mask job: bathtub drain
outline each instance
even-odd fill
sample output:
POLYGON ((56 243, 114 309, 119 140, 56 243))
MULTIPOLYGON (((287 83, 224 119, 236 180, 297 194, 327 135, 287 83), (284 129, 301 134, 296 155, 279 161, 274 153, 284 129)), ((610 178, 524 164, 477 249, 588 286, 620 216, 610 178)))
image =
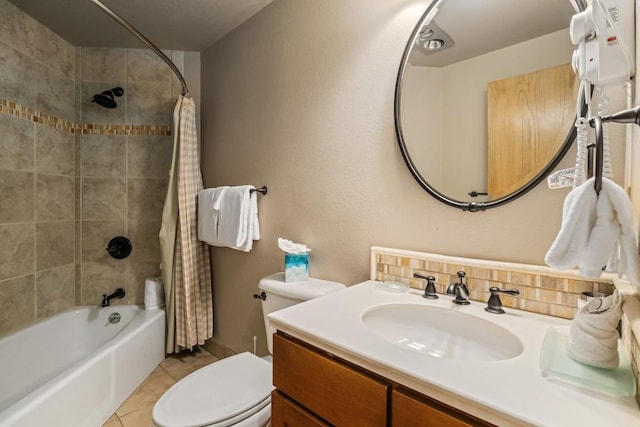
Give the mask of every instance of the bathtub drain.
POLYGON ((118 313, 112 313, 109 317, 108 319, 109 323, 114 324, 118 323, 121 319, 121 315, 118 313))

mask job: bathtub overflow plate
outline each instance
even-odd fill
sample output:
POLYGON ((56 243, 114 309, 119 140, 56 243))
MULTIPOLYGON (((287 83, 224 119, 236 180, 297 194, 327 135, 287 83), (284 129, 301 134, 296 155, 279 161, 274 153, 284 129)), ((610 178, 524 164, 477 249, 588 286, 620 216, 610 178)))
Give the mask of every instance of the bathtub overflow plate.
POLYGON ((108 319, 109 323, 114 324, 118 323, 121 319, 121 315, 118 313, 111 313, 108 319))

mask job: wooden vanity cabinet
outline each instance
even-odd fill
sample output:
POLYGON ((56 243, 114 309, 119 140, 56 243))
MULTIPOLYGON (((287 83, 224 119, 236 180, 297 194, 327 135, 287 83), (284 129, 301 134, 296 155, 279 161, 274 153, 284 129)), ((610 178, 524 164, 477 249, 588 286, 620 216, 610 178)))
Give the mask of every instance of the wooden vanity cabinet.
POLYGON ((483 421, 406 388, 278 331, 273 338, 273 383, 276 388, 272 395, 272 427, 321 427, 325 426, 348 427, 444 427, 492 426, 483 421))
POLYGON ((391 427, 466 427, 477 426, 488 427, 492 425, 458 410, 431 399, 407 389, 400 387, 392 390, 392 408, 391 427))

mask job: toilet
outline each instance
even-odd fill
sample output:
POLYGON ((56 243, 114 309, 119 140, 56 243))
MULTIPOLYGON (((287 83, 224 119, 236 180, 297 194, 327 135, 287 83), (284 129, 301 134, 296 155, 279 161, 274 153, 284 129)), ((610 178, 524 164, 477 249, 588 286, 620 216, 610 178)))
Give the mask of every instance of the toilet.
MULTIPOLYGON (((211 426, 216 427, 263 427, 269 424, 271 414, 272 370, 270 355, 262 358, 248 352, 244 352, 221 360, 195 371, 172 386, 157 402, 152 410, 153 424, 159 427, 211 426)), ((266 277, 260 280, 258 286, 261 291, 262 308, 267 338, 268 350, 272 354, 272 347, 274 328, 269 325, 267 316, 272 312, 343 289, 345 284, 312 278, 303 282, 284 282, 284 273, 280 272, 266 277)))

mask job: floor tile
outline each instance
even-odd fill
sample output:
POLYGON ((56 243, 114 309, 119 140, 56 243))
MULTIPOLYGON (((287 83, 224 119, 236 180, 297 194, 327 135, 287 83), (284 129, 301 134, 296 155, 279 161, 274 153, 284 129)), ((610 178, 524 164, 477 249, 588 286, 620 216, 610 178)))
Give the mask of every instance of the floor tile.
POLYGON ((120 418, 123 427, 149 427, 153 426, 152 419, 152 414, 153 404, 151 404, 140 408, 120 418))
POLYGON ((166 372, 160 368, 156 368, 152 373, 133 393, 118 409, 115 413, 122 419, 126 415, 142 407, 154 404, 175 382, 166 372))
POLYGON ((184 351, 178 354, 167 357, 160 365, 176 382, 198 369, 218 360, 218 359, 205 350, 204 350, 198 348, 193 351, 184 351))
POLYGON ((124 427, 118 418, 114 416, 113 416, 101 427, 124 427))

